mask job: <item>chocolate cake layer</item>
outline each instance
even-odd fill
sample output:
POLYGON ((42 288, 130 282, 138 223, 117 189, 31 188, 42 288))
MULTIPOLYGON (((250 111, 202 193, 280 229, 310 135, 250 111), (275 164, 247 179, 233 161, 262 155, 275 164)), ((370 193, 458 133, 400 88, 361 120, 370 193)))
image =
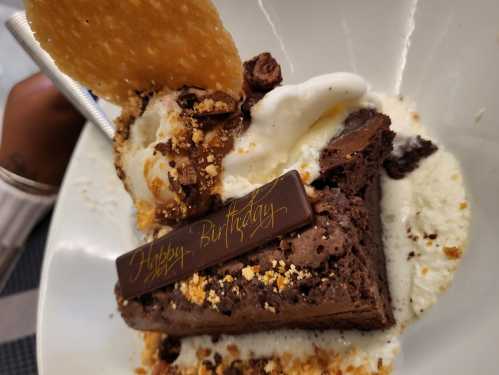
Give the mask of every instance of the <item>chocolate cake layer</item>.
POLYGON ((321 178, 314 184, 316 191, 311 199, 315 214, 315 222, 310 226, 271 241, 263 247, 222 265, 211 268, 183 281, 130 300, 122 298, 118 284, 116 291, 120 312, 128 325, 139 330, 160 331, 173 336, 228 333, 233 334, 278 328, 353 328, 366 330, 386 328, 394 323, 387 282, 380 217, 380 195, 379 174, 382 163, 391 151, 394 134, 389 130, 390 118, 369 109, 357 111, 346 119, 344 133, 331 141, 321 156, 321 178))

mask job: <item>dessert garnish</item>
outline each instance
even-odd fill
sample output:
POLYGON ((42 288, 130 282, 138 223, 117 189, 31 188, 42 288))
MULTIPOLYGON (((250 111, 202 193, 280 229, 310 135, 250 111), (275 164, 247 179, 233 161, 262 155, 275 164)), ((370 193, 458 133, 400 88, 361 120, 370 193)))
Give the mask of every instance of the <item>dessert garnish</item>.
POLYGON ((116 261, 122 297, 127 298, 141 295, 193 275, 194 273, 239 256, 277 237, 302 227, 313 220, 313 212, 298 173, 291 171, 242 198, 232 200, 223 208, 193 222, 179 227, 161 238, 119 257, 116 261))
POLYGON ((238 52, 230 34, 225 29, 211 0, 174 0, 150 1, 124 0, 102 1, 70 0, 30 0, 26 2, 27 16, 36 38, 62 71, 91 89, 96 95, 120 105, 126 105, 131 96, 137 91, 160 90, 164 88, 177 89, 183 86, 200 87, 206 89, 221 90, 235 97, 241 94, 243 74, 238 52))

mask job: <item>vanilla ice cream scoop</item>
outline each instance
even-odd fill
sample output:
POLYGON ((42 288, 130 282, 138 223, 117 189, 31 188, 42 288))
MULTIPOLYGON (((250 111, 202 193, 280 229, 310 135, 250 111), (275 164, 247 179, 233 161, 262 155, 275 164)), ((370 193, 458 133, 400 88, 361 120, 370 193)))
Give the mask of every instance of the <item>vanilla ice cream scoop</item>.
POLYGON ((360 76, 349 73, 333 73, 315 77, 300 84, 277 87, 266 95, 251 109, 252 121, 248 130, 235 140, 233 150, 224 158, 222 183, 224 199, 245 195, 253 190, 292 169, 298 170, 305 183, 310 183, 319 176, 319 159, 320 153, 330 140, 342 131, 344 118, 350 113, 363 106, 375 106, 376 98, 368 93, 368 85, 360 76))

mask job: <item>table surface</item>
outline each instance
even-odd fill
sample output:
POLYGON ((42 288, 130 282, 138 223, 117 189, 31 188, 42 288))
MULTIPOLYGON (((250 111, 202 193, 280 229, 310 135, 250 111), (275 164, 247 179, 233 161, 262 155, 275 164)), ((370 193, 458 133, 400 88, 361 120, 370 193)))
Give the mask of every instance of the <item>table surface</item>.
MULTIPOLYGON (((50 214, 33 230, 24 248, 21 257, 4 289, 0 293, 0 375, 20 375, 37 374, 35 337, 38 288, 46 238, 50 222, 50 214)), ((11 14, 22 6, 22 0, 0 0, 0 130, 2 126, 4 105, 10 88, 17 82, 28 76, 37 70, 36 66, 17 44, 3 24, 11 14)))

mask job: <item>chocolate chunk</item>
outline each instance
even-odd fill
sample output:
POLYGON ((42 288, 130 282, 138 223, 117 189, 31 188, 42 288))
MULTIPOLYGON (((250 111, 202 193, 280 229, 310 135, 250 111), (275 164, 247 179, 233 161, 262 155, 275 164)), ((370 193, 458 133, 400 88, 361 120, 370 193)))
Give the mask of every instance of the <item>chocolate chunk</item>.
POLYGON ((223 375, 242 375, 243 373, 243 364, 241 360, 236 360, 232 362, 229 367, 225 368, 223 371, 223 375))
POLYGON ((116 262, 121 291, 124 298, 134 297, 183 279, 197 272, 243 254, 261 245, 278 236, 292 231, 310 223, 313 219, 313 213, 299 175, 296 171, 291 171, 242 198, 231 201, 222 209, 192 223, 182 226, 159 239, 119 257, 116 262))
POLYGON ((251 109, 256 103, 262 99, 265 94, 281 83, 282 79, 280 66, 270 53, 263 53, 244 63, 244 89, 246 97, 241 107, 241 112, 243 113, 245 121, 249 122, 251 118, 251 109))
POLYGON ((191 164, 186 164, 188 165, 184 165, 177 168, 178 174, 178 178, 181 185, 184 186, 193 185, 197 183, 198 178, 196 170, 191 164))
POLYGON ((167 175, 170 186, 171 191, 181 194, 182 192, 182 185, 181 185, 179 180, 176 176, 171 173, 174 171, 168 172, 168 175, 167 175))
POLYGON ((178 105, 183 109, 193 109, 194 106, 198 101, 197 95, 193 93, 187 92, 183 92, 178 96, 177 101, 178 105))
POLYGON ((170 138, 167 142, 161 142, 156 144, 154 148, 155 150, 156 151, 160 153, 164 156, 168 156, 167 155, 172 153, 172 143, 170 138))
POLYGON ((202 362, 202 366, 203 366, 205 370, 209 371, 210 374, 215 372, 216 368, 215 364, 209 360, 203 360, 202 362))
POLYGON ((362 108, 358 110, 349 114, 344 122, 344 129, 341 135, 347 134, 360 128, 365 125, 366 122, 371 119, 377 115, 377 111, 375 109, 367 108, 362 108))
POLYGON ((214 355, 214 361, 217 366, 221 364, 223 359, 221 355, 217 352, 214 355))
POLYGON ((170 364, 174 362, 179 356, 181 347, 181 343, 180 339, 173 337, 169 336, 162 341, 159 350, 159 355, 160 359, 170 364))
POLYGON ((345 128, 339 136, 332 139, 326 147, 322 150, 320 163, 321 171, 321 178, 312 183, 317 189, 321 189, 325 186, 338 187, 347 192, 356 194, 362 191, 366 183, 372 179, 374 175, 379 173, 380 164, 392 150, 392 141, 395 135, 389 128, 391 123, 390 118, 371 109, 361 109, 348 116, 345 122, 345 128), (383 144, 373 155, 372 144, 383 144))
POLYGON ((235 113, 235 114, 226 119, 223 123, 224 130, 225 129, 230 130, 237 129, 237 128, 242 126, 243 124, 241 113, 235 113))
POLYGON ((431 155, 438 150, 438 147, 429 140, 425 140, 419 136, 409 138, 401 145, 384 161, 383 166, 390 177, 394 179, 401 179, 418 167, 421 160, 431 155))
POLYGON ((244 63, 244 77, 246 82, 253 91, 260 91, 267 92, 271 90, 282 82, 281 70, 280 66, 270 53, 263 53, 244 63))
POLYGON ((233 113, 237 111, 237 101, 231 96, 221 91, 215 91, 215 92, 205 95, 199 98, 199 102, 194 105, 193 109, 194 111, 192 115, 194 117, 213 116, 233 113))
POLYGON ((260 358, 256 359, 252 357, 249 361, 249 366, 253 371, 254 373, 259 374, 266 374, 269 372, 265 370, 265 368, 269 361, 267 358, 260 358))
POLYGON ((245 116, 245 117, 249 117, 250 115, 251 108, 259 101, 263 98, 264 94, 265 93, 257 92, 251 92, 246 98, 241 107, 241 110, 245 116))

